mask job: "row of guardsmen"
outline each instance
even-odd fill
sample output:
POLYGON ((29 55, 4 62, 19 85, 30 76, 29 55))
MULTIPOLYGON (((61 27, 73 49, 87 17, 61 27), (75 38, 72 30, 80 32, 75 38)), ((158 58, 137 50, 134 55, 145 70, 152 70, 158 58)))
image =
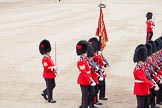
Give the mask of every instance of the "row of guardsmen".
POLYGON ((109 66, 108 62, 106 61, 99 48, 99 40, 95 37, 93 37, 88 40, 89 41, 83 40, 81 40, 77 43, 76 48, 76 52, 78 56, 80 56, 79 60, 77 62, 77 67, 79 71, 78 79, 77 82, 80 86, 82 95, 81 102, 81 106, 80 104, 79 108, 97 108, 94 104, 98 105, 102 105, 102 103, 98 101, 100 100, 105 100, 109 99, 105 97, 105 88, 106 90, 105 79, 106 77, 105 68, 109 66), (98 97, 98 93, 99 95, 99 100, 98 97))
POLYGON ((162 36, 160 37, 154 41, 151 40, 146 42, 146 44, 141 44, 136 47, 134 54, 133 60, 136 64, 137 63, 134 69, 134 80, 135 78, 134 87, 134 94, 136 95, 137 103, 137 108, 161 108, 155 104, 157 104, 162 105, 162 36))

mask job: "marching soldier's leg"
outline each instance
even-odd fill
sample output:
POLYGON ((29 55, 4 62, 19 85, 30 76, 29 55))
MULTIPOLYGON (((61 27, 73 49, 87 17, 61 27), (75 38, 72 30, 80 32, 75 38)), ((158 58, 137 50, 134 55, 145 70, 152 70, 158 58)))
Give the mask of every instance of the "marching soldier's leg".
POLYGON ((151 108, 156 108, 155 100, 155 96, 156 96, 155 92, 152 88, 150 91, 151 99, 150 97, 150 102, 151 108))
POLYGON ((51 79, 51 87, 52 99, 54 102, 55 100, 53 100, 53 88, 54 89, 56 85, 55 81, 55 77, 54 79, 51 79))
POLYGON ((89 99, 89 106, 90 108, 94 108, 94 104, 93 100, 96 93, 95 87, 94 86, 90 86, 89 89, 89 94, 90 92, 89 99))
POLYGON ((145 108, 149 108, 150 99, 149 95, 145 97, 145 108))
MULTIPOLYGON (((45 100, 48 100, 47 95, 47 88, 46 88, 41 95, 43 96, 45 100)), ((47 85, 46 78, 45 80, 45 81, 47 85)))
POLYGON ((95 92, 96 90, 94 100, 94 104, 96 104, 98 100, 98 91, 99 93, 98 83, 95 87, 95 92))
POLYGON ((157 104, 158 104, 162 105, 162 84, 159 84, 160 89, 161 90, 157 91, 157 96, 156 100, 157 104))
POLYGON ((149 32, 147 32, 146 41, 146 43, 149 39, 149 32))
POLYGON ((104 80, 100 83, 102 83, 102 85, 100 89, 99 99, 102 100, 107 100, 107 98, 105 98, 105 88, 106 90, 105 81, 105 77, 104 80))
POLYGON ((137 108, 145 108, 144 105, 145 104, 144 101, 145 97, 143 96, 136 96, 137 100, 137 108))
POLYGON ((162 84, 160 84, 159 97, 160 105, 162 105, 162 84))
POLYGON ((53 84, 54 86, 53 82, 54 84, 54 79, 47 79, 47 81, 46 82, 48 83, 46 83, 47 87, 48 101, 50 103, 54 103, 57 102, 52 99, 53 86, 54 88, 53 84))
POLYGON ((150 39, 148 40, 151 40, 153 36, 153 32, 150 32, 150 39))
POLYGON ((89 92, 88 88, 90 87, 86 86, 82 86, 81 84, 80 88, 81 86, 82 98, 81 108, 88 108, 88 104, 89 92))
MULTIPOLYGON (((97 87, 98 91, 97 94, 101 92, 100 91, 102 86, 102 81, 99 81, 99 83, 97 87)), ((96 96, 96 105, 102 105, 102 103, 100 101, 99 103, 98 96, 96 96)))

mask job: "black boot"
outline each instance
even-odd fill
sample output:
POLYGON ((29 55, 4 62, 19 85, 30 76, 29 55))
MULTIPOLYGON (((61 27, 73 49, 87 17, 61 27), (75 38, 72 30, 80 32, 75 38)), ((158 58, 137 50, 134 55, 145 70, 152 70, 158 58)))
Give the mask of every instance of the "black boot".
POLYGON ((98 98, 101 100, 107 100, 109 99, 105 97, 103 98, 98 98))
POLYGON ((45 100, 49 100, 48 99, 46 94, 43 93, 41 94, 45 100))
POLYGON ((96 105, 104 105, 100 102, 96 102, 96 105))
POLYGON ((99 107, 93 106, 91 107, 93 108, 97 108, 99 107))
POLYGON ((52 100, 47 101, 50 103, 56 103, 56 100, 50 99, 52 100))

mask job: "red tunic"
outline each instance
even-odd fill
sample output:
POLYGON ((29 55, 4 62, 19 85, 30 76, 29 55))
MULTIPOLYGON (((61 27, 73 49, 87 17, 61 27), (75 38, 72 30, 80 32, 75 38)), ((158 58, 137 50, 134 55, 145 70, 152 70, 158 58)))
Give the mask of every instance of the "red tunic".
POLYGON ((138 66, 136 66, 134 70, 134 77, 135 81, 134 86, 134 94, 139 96, 143 96, 148 95, 150 94, 149 89, 153 87, 153 84, 147 79, 143 70, 142 67, 138 66))
POLYGON ((98 78, 99 76, 94 70, 94 68, 91 68, 91 74, 92 78, 96 84, 99 84, 98 78))
MULTIPOLYGON (((104 67, 104 63, 101 55, 98 54, 93 56, 93 60, 102 70, 104 67)), ((103 74, 104 79, 106 76, 106 74, 103 74)))
POLYGON ((56 65, 54 63, 50 56, 44 56, 42 60, 42 64, 44 69, 43 73, 43 77, 45 78, 49 78, 49 79, 57 77, 56 76, 54 70, 49 69, 49 67, 54 66, 56 65))
POLYGON ((83 57, 81 57, 78 61, 77 63, 77 67, 80 73, 78 77, 77 83, 81 85, 90 85, 91 79, 91 74, 90 67, 87 60, 83 57))
POLYGON ((93 61, 98 65, 100 65, 98 66, 102 69, 104 67, 104 63, 102 59, 101 55, 97 55, 99 54, 93 56, 93 61))
POLYGON ((153 22, 151 20, 147 20, 146 22, 147 26, 147 32, 151 32, 152 30, 153 22))

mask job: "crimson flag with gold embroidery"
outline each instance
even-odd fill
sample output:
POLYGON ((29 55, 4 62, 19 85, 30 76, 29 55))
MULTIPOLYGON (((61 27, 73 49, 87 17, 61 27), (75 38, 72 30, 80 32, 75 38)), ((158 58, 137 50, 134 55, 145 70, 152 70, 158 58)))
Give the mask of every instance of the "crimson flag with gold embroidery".
POLYGON ((100 6, 100 14, 98 22, 98 27, 96 31, 96 36, 99 36, 100 46, 100 50, 102 51, 106 46, 106 42, 108 42, 108 37, 106 29, 104 22, 103 14, 102 9, 100 6))

